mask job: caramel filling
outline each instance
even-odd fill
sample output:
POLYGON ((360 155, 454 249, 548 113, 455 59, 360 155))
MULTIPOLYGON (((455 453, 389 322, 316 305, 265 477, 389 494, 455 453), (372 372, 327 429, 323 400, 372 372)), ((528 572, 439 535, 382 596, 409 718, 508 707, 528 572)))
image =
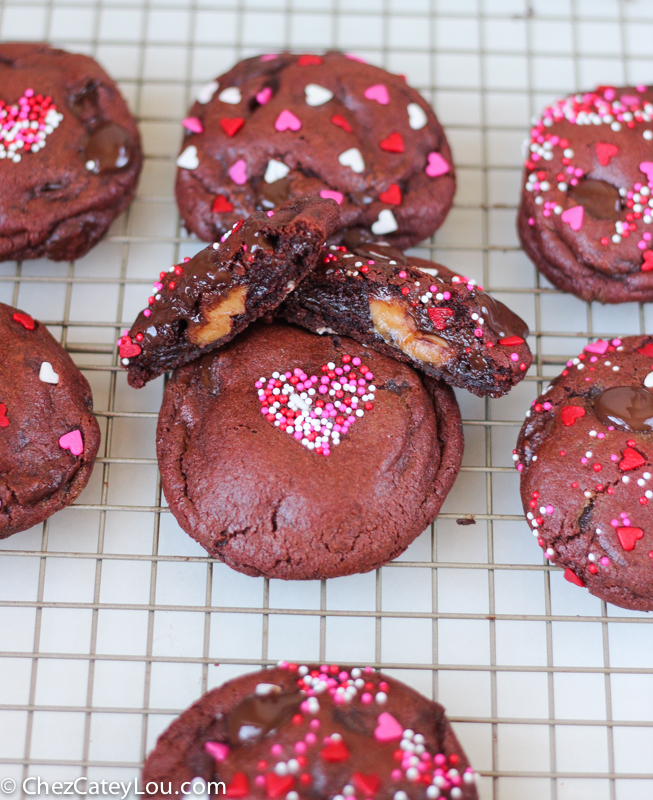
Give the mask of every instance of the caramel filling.
POLYGON ((450 357, 449 346, 443 339, 435 335, 424 333, 418 330, 415 321, 406 308, 397 304, 372 298, 370 302, 370 312, 375 332, 381 336, 386 342, 398 348, 413 359, 439 366, 445 363, 450 357))
POLYGON ((224 299, 204 314, 205 321, 188 327, 188 337, 192 344, 201 347, 214 343, 229 333, 231 329, 233 316, 245 313, 245 301, 247 293, 247 286, 237 286, 230 291, 224 299))

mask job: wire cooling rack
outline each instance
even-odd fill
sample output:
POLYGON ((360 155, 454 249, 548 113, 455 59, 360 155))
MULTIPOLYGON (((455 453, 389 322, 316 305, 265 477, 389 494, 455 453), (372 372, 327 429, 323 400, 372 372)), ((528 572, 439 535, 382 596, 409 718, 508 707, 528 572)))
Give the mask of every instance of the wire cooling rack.
POLYGON ((592 337, 651 331, 651 308, 632 304, 603 308, 560 294, 538 275, 518 247, 514 227, 523 139, 531 116, 560 94, 602 83, 653 83, 653 3, 622 0, 241 0, 162 0, 118 2, 111 0, 19 0, 0 4, 2 39, 40 39, 96 57, 119 82, 139 119, 147 157, 137 200, 93 253, 73 265, 37 262, 0 264, 0 298, 47 322, 90 379, 103 432, 102 451, 89 486, 74 506, 0 545, 0 777, 21 781, 29 774, 47 780, 131 780, 168 722, 209 687, 280 658, 375 664, 443 702, 477 771, 483 800, 651 800, 653 792, 653 619, 611 607, 563 581, 560 571, 545 565, 523 519, 510 455, 524 413, 546 379, 592 337), (172 190, 181 119, 195 89, 245 56, 287 47, 299 51, 341 47, 407 77, 433 103, 453 146, 460 181, 455 206, 434 240, 415 251, 470 274, 521 313, 531 325, 535 363, 528 377, 505 399, 483 401, 459 391, 467 438, 464 467, 439 519, 395 562, 374 573, 326 582, 289 583, 244 577, 211 560, 179 528, 165 505, 155 461, 154 432, 164 381, 131 391, 117 365, 115 339, 142 306, 151 278, 201 246, 179 226, 172 190))

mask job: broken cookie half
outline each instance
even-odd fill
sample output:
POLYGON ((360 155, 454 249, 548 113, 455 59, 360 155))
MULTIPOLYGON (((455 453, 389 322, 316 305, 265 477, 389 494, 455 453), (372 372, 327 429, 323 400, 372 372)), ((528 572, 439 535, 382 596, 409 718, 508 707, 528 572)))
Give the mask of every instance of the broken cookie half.
POLYGON ((315 265, 327 238, 335 232, 339 219, 338 205, 333 201, 316 197, 306 197, 268 212, 261 211, 238 223, 216 243, 160 274, 147 308, 141 312, 129 331, 118 341, 121 363, 128 370, 129 385, 138 388, 159 375, 226 343, 256 319, 276 308, 315 265))
POLYGON ((318 333, 336 333, 350 337, 385 354, 407 362, 426 373, 480 396, 502 396, 524 377, 533 359, 527 343, 528 329, 526 323, 506 306, 481 290, 474 282, 436 263, 408 256, 387 245, 374 244, 348 249, 343 246, 325 249, 316 268, 288 297, 277 312, 284 318, 318 333))

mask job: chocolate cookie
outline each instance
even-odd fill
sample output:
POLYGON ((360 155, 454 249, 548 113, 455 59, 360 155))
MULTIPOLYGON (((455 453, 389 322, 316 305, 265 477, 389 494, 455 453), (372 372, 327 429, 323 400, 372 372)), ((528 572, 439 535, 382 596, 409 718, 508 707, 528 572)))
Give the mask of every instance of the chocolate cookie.
POLYGON ((636 87, 599 87, 596 91, 571 96, 547 108, 531 130, 529 152, 525 164, 518 228, 523 247, 535 264, 555 286, 588 301, 597 300, 606 303, 653 300, 653 195, 653 88, 641 85, 636 87))
POLYGON ((317 333, 335 333, 348 336, 387 355, 400 359, 434 377, 481 395, 500 396, 523 378, 532 361, 532 355, 525 340, 529 330, 526 323, 503 304, 495 300, 477 287, 474 280, 457 275, 443 266, 423 259, 407 256, 387 245, 363 245, 353 249, 333 246, 322 257, 318 266, 287 299, 278 311, 282 316, 317 333))
POLYGON ((311 194, 334 199, 340 204, 342 232, 332 241, 374 241, 379 237, 402 249, 425 239, 441 225, 451 205, 456 183, 451 152, 443 131, 428 103, 400 77, 336 51, 320 55, 273 54, 245 60, 201 90, 184 123, 185 133, 178 162, 176 193, 180 212, 188 229, 206 241, 215 240, 239 219, 258 209, 271 209, 289 199, 311 194))
POLYGON ((115 83, 92 58, 55 49, 41 43, 1 43, 0 48, 0 179, 3 189, 0 205, 0 260, 20 260, 46 257, 57 261, 80 258, 102 238, 111 223, 132 201, 142 162, 139 136, 135 121, 115 83))
POLYGON ((565 370, 534 403, 522 428, 514 457, 521 476, 521 496, 533 534, 551 562, 566 568, 565 575, 571 582, 588 588, 591 593, 620 607, 644 611, 653 610, 653 395, 653 336, 640 336, 591 343, 578 357, 568 362, 565 370))
POLYGON ((216 243, 189 259, 160 273, 147 309, 142 311, 133 325, 118 341, 122 363, 129 371, 128 382, 137 388, 166 371, 193 360, 201 354, 225 344, 254 320, 276 308, 315 264, 326 239, 337 227, 338 207, 333 201, 314 197, 305 197, 286 204, 274 212, 257 212, 222 236, 222 245, 216 243))
POLYGON ((263 800, 342 800, 349 798, 388 800, 477 800, 476 777, 441 706, 402 683, 371 669, 321 665, 299 666, 282 662, 275 668, 241 676, 209 692, 182 714, 159 738, 143 769, 142 784, 153 783, 180 794, 195 781, 211 796, 263 800))
POLYGON ((25 313, 0 303, 0 340, 2 344, 0 363, 0 539, 41 522, 69 504, 77 497, 88 482, 100 441, 99 425, 92 413, 93 404, 90 387, 69 356, 41 323, 37 322, 25 313))
POLYGON ((459 470, 463 447, 460 413, 451 389, 427 376, 422 380, 410 367, 339 336, 318 336, 282 323, 257 324, 226 346, 176 371, 165 390, 157 431, 157 450, 165 497, 179 524, 211 554, 243 573, 287 579, 327 578, 375 569, 398 555, 434 520, 459 470))

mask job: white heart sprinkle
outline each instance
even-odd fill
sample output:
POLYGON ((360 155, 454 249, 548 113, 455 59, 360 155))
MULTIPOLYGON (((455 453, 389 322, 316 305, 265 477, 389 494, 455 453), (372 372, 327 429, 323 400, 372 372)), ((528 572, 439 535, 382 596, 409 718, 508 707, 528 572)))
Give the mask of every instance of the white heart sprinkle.
POLYGON ((240 90, 236 87, 228 87, 221 92, 218 96, 219 100, 225 103, 234 105, 241 103, 242 97, 240 90))
POLYGON ((193 145, 186 148, 179 156, 176 162, 178 167, 190 170, 196 169, 199 165, 199 161, 197 153, 197 148, 193 145))
POLYGON ((647 388, 652 388, 653 386, 653 372, 652 372, 648 374, 644 380, 644 386, 647 388))
POLYGON ((203 104, 208 103, 212 98, 219 87, 219 83, 217 81, 213 81, 201 87, 197 90, 196 97, 197 101, 203 104))
POLYGON ((371 229, 374 234, 378 235, 382 235, 396 231, 398 229, 398 225, 394 216, 390 209, 383 209, 379 214, 377 221, 372 224, 371 229))
POLYGON ((282 162, 277 160, 269 160, 264 177, 265 182, 269 184, 273 183, 281 179, 285 178, 290 170, 290 168, 282 162))
POLYGON ((54 370, 52 366, 49 362, 42 362, 39 373, 39 379, 44 382, 55 385, 59 383, 59 376, 54 370))
POLYGON ((259 696, 264 696, 272 694, 282 692, 281 687, 275 684, 265 683, 261 683, 256 686, 255 690, 255 694, 259 696))
POLYGON ((314 107, 322 105, 330 101, 333 97, 333 93, 329 90, 319 85, 311 83, 305 86, 306 103, 310 106, 314 107))
POLYGON ((362 156, 360 152, 357 148, 350 148, 339 155, 338 159, 341 165, 350 167, 355 173, 362 173, 366 167, 362 156))
POLYGON ((414 130, 419 130, 427 124, 427 115, 420 105, 416 103, 410 103, 407 107, 410 127, 414 130))

